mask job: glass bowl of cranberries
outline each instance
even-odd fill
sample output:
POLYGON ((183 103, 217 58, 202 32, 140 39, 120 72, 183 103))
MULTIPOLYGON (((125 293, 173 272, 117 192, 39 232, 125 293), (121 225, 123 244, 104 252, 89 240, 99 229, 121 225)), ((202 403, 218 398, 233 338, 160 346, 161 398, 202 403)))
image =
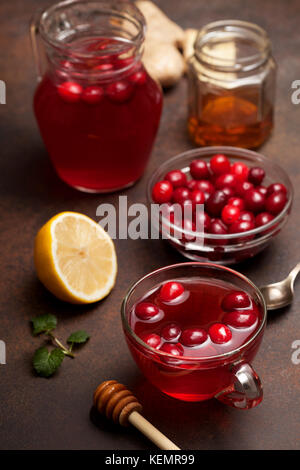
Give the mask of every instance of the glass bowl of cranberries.
POLYGON ((121 311, 124 332, 129 349, 140 370, 150 382, 165 394, 184 401, 203 401, 214 397, 226 404, 241 409, 252 408, 260 403, 263 395, 260 380, 251 365, 261 343, 266 323, 266 308, 264 300, 258 288, 246 277, 230 268, 210 263, 187 262, 161 268, 143 277, 130 288, 124 299, 121 311))
POLYGON ((163 238, 168 240, 179 252, 189 259, 197 261, 210 261, 225 265, 239 262, 255 255, 265 248, 280 231, 287 221, 292 206, 293 190, 291 182, 285 171, 273 161, 254 151, 233 147, 205 147, 184 152, 166 161, 152 174, 147 188, 148 200, 151 206, 151 218, 152 222, 163 238))

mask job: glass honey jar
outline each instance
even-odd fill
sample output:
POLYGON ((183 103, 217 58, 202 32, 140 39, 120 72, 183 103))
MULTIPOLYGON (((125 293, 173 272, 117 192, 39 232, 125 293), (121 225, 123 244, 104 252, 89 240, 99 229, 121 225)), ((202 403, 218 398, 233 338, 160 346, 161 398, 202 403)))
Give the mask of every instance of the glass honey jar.
POLYGON ((276 64, 272 56, 270 41, 265 31, 255 24, 236 20, 226 20, 210 23, 198 32, 194 46, 194 55, 188 60, 188 128, 189 134, 194 143, 199 146, 224 145, 236 146, 246 148, 255 148, 259 146, 268 138, 273 126, 273 114, 276 72, 276 64))

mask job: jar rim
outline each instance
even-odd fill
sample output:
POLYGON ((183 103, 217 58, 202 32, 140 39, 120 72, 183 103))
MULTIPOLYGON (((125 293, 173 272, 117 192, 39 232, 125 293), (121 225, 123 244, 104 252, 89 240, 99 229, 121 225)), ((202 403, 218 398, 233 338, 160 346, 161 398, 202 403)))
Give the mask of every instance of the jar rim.
POLYGON ((262 65, 269 57, 271 53, 271 42, 265 30, 256 24, 245 21, 228 19, 230 20, 221 20, 209 23, 198 32, 194 45, 195 56, 198 61, 216 70, 224 72, 250 71, 262 65), (207 46, 218 39, 220 43, 227 42, 230 37, 241 40, 242 38, 248 40, 256 50, 254 53, 242 55, 234 60, 224 54, 220 56, 207 51, 207 46))
MULTIPOLYGON (((145 19, 141 11, 130 0, 122 0, 118 2, 111 0, 106 1, 100 0, 63 0, 47 7, 40 9, 35 16, 34 21, 36 27, 45 43, 57 50, 66 50, 68 43, 57 39, 50 36, 47 32, 45 25, 46 20, 52 15, 60 9, 76 7, 81 5, 86 6, 89 4, 93 4, 104 14, 112 14, 120 19, 125 19, 135 26, 137 30, 136 34, 129 41, 134 44, 135 44, 138 49, 144 41, 146 25, 145 19), (117 9, 118 5, 123 8, 117 9)), ((101 56, 101 52, 98 50, 96 51, 92 51, 76 53, 77 57, 85 58, 92 57, 96 54, 101 56)), ((109 53, 114 51, 114 49, 107 48, 103 51, 103 55, 111 54, 109 53)))

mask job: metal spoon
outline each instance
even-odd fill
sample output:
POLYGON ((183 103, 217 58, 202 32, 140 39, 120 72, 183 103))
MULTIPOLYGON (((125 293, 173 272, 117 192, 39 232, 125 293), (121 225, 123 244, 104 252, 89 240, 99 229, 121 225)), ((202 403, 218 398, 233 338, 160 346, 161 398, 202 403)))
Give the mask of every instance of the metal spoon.
POLYGON ((300 270, 300 263, 298 263, 285 279, 279 282, 267 285, 260 288, 260 290, 266 302, 267 310, 273 310, 281 308, 286 306, 292 303, 294 295, 294 282, 300 270))

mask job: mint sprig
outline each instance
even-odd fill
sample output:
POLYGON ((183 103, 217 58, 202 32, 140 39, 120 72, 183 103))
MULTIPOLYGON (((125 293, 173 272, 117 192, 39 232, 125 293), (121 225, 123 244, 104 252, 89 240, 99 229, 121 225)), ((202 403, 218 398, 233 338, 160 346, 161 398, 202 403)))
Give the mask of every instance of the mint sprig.
POLYGON ((51 314, 46 314, 35 317, 31 319, 33 335, 36 336, 42 333, 46 335, 51 341, 55 348, 50 351, 45 347, 42 347, 36 350, 33 360, 33 366, 38 375, 45 377, 51 377, 61 365, 66 355, 73 358, 76 356, 72 352, 73 346, 77 344, 83 344, 90 338, 89 334, 82 330, 77 331, 73 333, 68 337, 67 341, 70 345, 69 348, 63 345, 63 343, 53 334, 53 330, 57 327, 57 318, 51 314))

